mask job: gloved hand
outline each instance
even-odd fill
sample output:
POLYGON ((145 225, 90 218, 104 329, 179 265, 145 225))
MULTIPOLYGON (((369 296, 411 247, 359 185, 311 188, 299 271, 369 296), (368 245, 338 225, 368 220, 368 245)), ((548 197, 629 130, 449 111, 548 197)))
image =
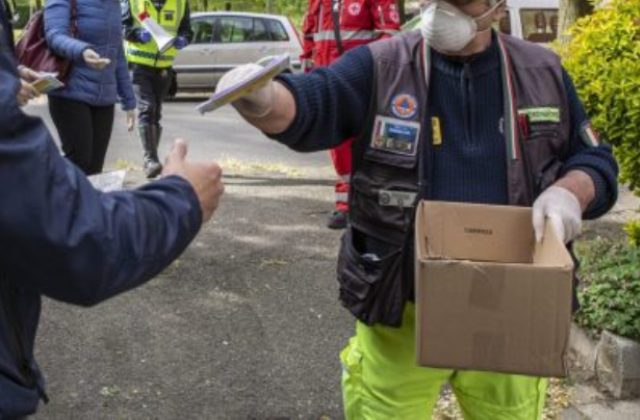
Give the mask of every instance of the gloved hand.
MULTIPOLYGON (((260 118, 265 116, 271 112, 274 98, 274 82, 270 79, 264 85, 256 87, 253 91, 240 99, 236 100, 231 104, 244 116, 254 118, 260 118)), ((222 76, 216 87, 216 92, 220 92, 249 78, 256 73, 262 70, 262 66, 253 63, 239 66, 231 70, 222 76)))
POLYGON ((136 31, 135 35, 138 41, 143 44, 149 43, 151 41, 152 37, 151 33, 147 30, 143 28, 138 28, 136 31))
POLYGON ((581 231, 582 219, 582 209, 578 198, 571 192, 565 188, 557 186, 551 186, 538 197, 533 206, 533 223, 536 239, 539 243, 542 240, 545 228, 545 220, 549 219, 562 241, 567 243, 574 239, 581 231))
POLYGON ((175 39, 173 46, 178 50, 180 50, 184 48, 188 45, 188 41, 185 37, 179 36, 175 39))

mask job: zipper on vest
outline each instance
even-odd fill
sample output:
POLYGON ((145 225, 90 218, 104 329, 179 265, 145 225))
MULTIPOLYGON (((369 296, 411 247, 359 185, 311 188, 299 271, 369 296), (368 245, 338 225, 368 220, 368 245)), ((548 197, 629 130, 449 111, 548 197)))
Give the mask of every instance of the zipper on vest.
POLYGON ((463 98, 464 126, 466 142, 469 145, 473 140, 472 130, 473 104, 473 93, 471 81, 471 70, 469 62, 465 62, 463 66, 462 80, 463 98))

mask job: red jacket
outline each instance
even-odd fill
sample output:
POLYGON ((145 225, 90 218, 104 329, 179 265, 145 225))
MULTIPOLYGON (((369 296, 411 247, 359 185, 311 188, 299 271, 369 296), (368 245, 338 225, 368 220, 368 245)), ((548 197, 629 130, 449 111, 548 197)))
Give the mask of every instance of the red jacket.
MULTIPOLYGON (((366 44, 376 40, 394 35, 400 28, 400 17, 395 0, 339 0, 340 14, 339 12, 340 28, 343 50, 347 51, 357 46, 366 44)), ((303 23, 303 53, 300 58, 308 65, 312 61, 314 66, 327 66, 337 59, 340 55, 335 35, 332 12, 332 6, 335 0, 309 0, 309 7, 303 23)))

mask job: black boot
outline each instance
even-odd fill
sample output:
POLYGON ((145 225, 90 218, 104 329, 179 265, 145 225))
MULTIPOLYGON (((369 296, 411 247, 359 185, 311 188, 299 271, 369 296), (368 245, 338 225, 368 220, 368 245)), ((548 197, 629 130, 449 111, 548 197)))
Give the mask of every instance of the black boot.
POLYGON ((159 141, 159 131, 157 126, 149 125, 139 125, 139 131, 140 137, 143 148, 144 155, 143 159, 144 163, 144 171, 148 179, 157 177, 162 172, 162 166, 159 161, 157 153, 157 149, 159 141))
POLYGON ((327 228, 338 230, 346 228, 348 223, 348 213, 341 211, 337 210, 330 214, 327 223, 327 228))

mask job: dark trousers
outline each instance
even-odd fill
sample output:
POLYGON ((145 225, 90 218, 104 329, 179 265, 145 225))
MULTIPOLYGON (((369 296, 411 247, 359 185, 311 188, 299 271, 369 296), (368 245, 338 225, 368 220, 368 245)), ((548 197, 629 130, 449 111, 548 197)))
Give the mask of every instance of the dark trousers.
POLYGON ((170 69, 160 69, 134 64, 132 68, 132 81, 138 104, 138 122, 139 126, 160 125, 160 121, 162 117, 162 103, 167 95, 171 85, 171 73, 170 69))
POLYGON ((104 106, 92 106, 83 102, 57 97, 49 96, 49 110, 62 144, 62 149, 66 157, 88 175, 96 174, 102 172, 104 161, 112 131, 114 118, 114 105, 104 106))

